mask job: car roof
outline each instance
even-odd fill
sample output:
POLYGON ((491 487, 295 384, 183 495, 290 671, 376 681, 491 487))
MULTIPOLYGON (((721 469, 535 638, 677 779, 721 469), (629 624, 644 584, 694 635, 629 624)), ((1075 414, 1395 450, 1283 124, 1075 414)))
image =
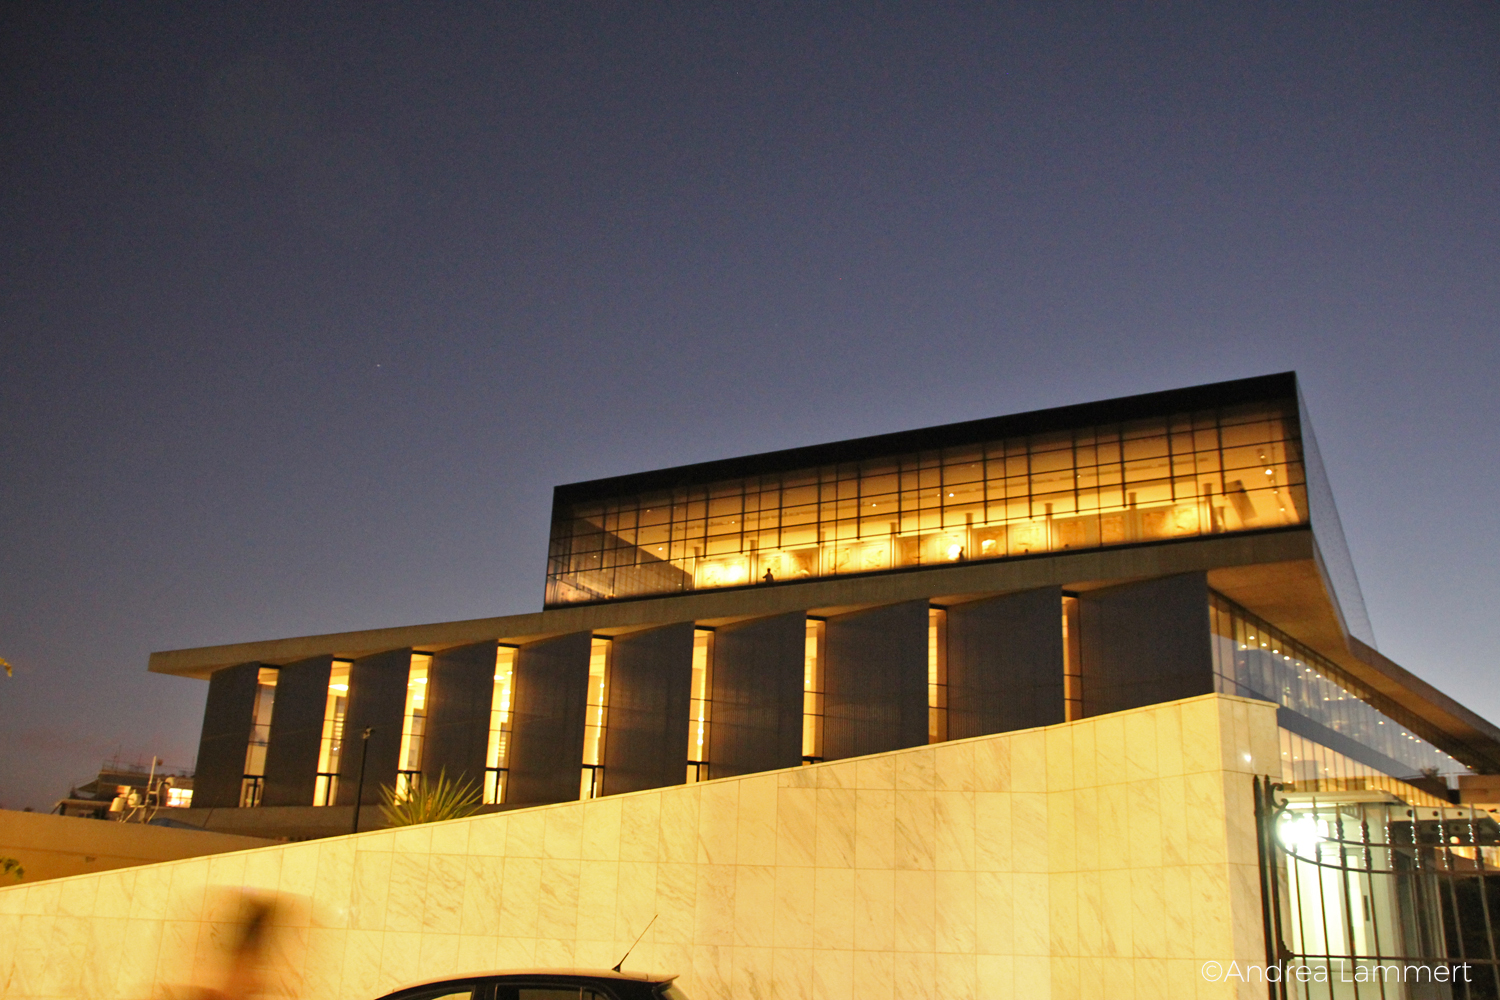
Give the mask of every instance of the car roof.
POLYGON ((676 973, 664 975, 583 968, 528 968, 492 970, 468 971, 427 978, 407 983, 386 993, 393 993, 425 986, 470 979, 484 979, 500 977, 547 976, 590 978, 656 984, 664 984, 677 979, 676 973))

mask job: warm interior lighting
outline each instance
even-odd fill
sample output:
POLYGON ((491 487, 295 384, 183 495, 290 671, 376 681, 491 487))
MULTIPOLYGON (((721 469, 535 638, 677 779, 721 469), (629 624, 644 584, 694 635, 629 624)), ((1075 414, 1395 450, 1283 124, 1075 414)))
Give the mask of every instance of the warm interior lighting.
POLYGON ((242 779, 240 801, 240 807, 254 807, 260 804, 271 723, 274 708, 278 670, 271 667, 262 667, 258 669, 256 693, 252 705, 251 728, 246 753, 242 779))
POLYGON ((1398 781, 1400 776, 1426 772, 1447 775, 1472 773, 1468 766, 1400 723, 1404 710, 1324 658, 1217 593, 1210 594, 1210 605, 1215 689, 1223 693, 1268 700, 1400 765, 1396 776, 1353 761, 1314 742, 1302 740, 1283 747, 1283 754, 1290 762, 1282 777, 1291 785, 1331 779, 1337 788, 1366 788, 1369 782, 1398 781), (1393 728, 1385 727, 1395 714, 1393 728))
POLYGON ((802 752, 804 764, 819 761, 823 758, 824 686, 824 658, 825 624, 822 620, 809 618, 806 622, 804 653, 804 699, 802 752))
POLYGON ((1266 403, 1045 434, 677 488, 670 493, 624 496, 558 510, 553 524, 547 600, 552 604, 780 582, 976 559, 992 559, 1306 523, 1305 486, 1293 404, 1266 403))
POLYGON ((348 661, 334 660, 331 665, 319 753, 318 771, 316 779, 313 806, 331 806, 336 803, 342 754, 344 725, 348 700, 350 665, 348 661))
POLYGON ((1062 613, 1061 624, 1063 641, 1065 696, 1065 717, 1067 721, 1076 721, 1083 718, 1081 630, 1079 626, 1080 609, 1078 597, 1065 595, 1062 599, 1062 613))
POLYGON ((433 657, 429 654, 413 652, 410 659, 406 699, 404 708, 402 736, 398 759, 396 794, 398 799, 408 798, 420 779, 426 729, 426 687, 433 657))
POLYGON ((482 792, 483 801, 488 804, 496 804, 505 802, 505 788, 508 775, 508 754, 511 725, 512 694, 516 648, 502 645, 497 648, 496 662, 491 699, 490 724, 486 755, 486 778, 482 792))
POLYGON ((580 799, 596 798, 601 794, 607 721, 608 669, 612 642, 607 638, 594 636, 591 646, 588 686, 588 700, 586 708, 584 750, 580 783, 580 799))
POLYGON ((694 629, 694 636, 690 698, 689 731, 689 746, 686 776, 688 784, 709 778, 709 733, 712 656, 714 633, 709 629, 694 629))
POLYGON ((946 619, 947 612, 940 608, 929 608, 928 641, 928 743, 942 742, 948 739, 946 619))

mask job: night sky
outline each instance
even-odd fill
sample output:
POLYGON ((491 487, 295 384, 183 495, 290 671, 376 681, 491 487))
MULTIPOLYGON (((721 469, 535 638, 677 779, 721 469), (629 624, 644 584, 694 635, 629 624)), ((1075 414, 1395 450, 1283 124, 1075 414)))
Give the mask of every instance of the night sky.
POLYGON ((541 607, 551 487, 595 477, 1290 369, 1299 372, 1382 651, 1488 717, 1500 720, 1500 515, 1495 504, 1500 428, 1500 7, 1495 4, 1152 4, 801 4, 3 4, 0 24, 0 652, 17 674, 0 680, 0 805, 46 810, 112 755, 192 766, 207 684, 145 673, 151 650, 533 611, 541 607))

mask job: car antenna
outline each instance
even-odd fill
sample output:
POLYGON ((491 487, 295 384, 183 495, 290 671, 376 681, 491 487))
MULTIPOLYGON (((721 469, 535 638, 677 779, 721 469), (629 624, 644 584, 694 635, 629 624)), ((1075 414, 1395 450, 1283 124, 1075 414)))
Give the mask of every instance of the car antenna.
POLYGON ((619 973, 622 969, 623 964, 626 959, 653 924, 659 914, 655 914, 648 923, 616 965, 612 967, 612 971, 619 973))

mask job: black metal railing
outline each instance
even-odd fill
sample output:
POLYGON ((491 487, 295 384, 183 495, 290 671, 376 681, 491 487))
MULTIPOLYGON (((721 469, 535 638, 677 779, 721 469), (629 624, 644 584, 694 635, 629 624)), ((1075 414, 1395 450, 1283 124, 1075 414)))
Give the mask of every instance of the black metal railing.
POLYGON ((1500 826, 1488 812, 1473 807, 1413 805, 1384 792, 1296 792, 1266 778, 1254 779, 1267 969, 1277 970, 1266 981, 1270 998, 1417 1000, 1500 1000, 1500 872, 1495 868, 1500 842, 1500 826))
POLYGON ((320 772, 316 774, 314 798, 313 806, 331 806, 336 803, 339 778, 339 772, 320 772))
POLYGON ((241 808, 252 808, 260 805, 264 788, 264 776, 244 774, 242 778, 242 783, 239 804, 241 808))
POLYGON ((483 802, 491 804, 502 804, 505 800, 506 781, 508 774, 508 768, 487 767, 485 770, 483 802))

